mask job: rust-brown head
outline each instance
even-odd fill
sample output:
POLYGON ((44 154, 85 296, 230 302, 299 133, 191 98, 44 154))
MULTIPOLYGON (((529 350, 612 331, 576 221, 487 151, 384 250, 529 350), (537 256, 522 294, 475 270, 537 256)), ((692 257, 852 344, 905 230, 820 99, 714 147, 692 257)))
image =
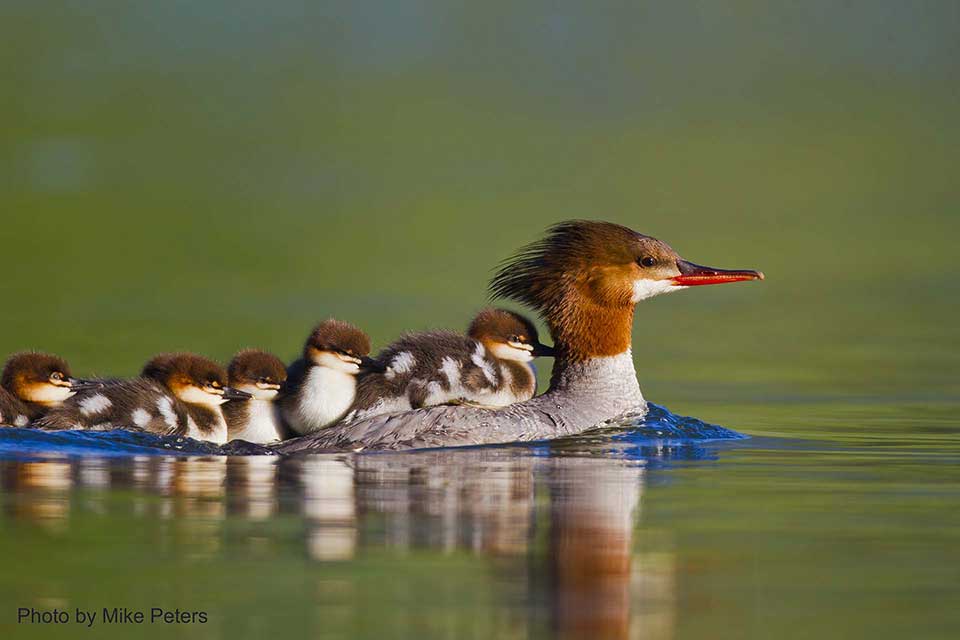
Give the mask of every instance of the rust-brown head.
POLYGON ((750 270, 727 270, 701 266, 684 260, 666 243, 613 223, 581 220, 560 223, 549 229, 545 238, 522 249, 517 255, 503 263, 489 285, 493 296, 510 298, 529 305, 542 314, 550 327, 559 354, 572 360, 623 353, 630 347, 633 310, 636 303, 653 296, 694 286, 763 279, 763 273, 750 270))
POLYGON ((482 343, 485 349, 497 358, 527 362, 536 357, 554 355, 553 349, 539 342, 538 333, 534 325, 524 316, 508 310, 496 308, 487 308, 478 313, 471 323, 468 332, 469 337, 482 343))
POLYGON ((169 353, 156 356, 146 363, 141 375, 146 378, 151 379, 166 387, 169 391, 183 402, 211 407, 217 407, 231 399, 249 399, 251 394, 229 387, 227 373, 219 364, 205 357, 189 353, 169 353))
POLYGON ((316 326, 306 341, 303 352, 303 358, 313 365, 325 367, 356 376, 363 370, 383 370, 379 363, 368 355, 371 349, 369 337, 360 329, 348 323, 331 318, 324 321, 316 326))
POLYGON ((246 349, 237 353, 228 365, 228 380, 231 387, 248 393, 254 398, 261 400, 271 400, 276 397, 281 387, 286 380, 287 374, 284 364, 274 355, 264 351, 255 349, 246 349))
POLYGON ((12 355, 7 361, 0 377, 0 386, 21 400, 47 407, 57 406, 80 391, 101 386, 99 382, 79 379, 72 377, 70 368, 66 361, 57 356, 38 352, 23 352, 12 355))

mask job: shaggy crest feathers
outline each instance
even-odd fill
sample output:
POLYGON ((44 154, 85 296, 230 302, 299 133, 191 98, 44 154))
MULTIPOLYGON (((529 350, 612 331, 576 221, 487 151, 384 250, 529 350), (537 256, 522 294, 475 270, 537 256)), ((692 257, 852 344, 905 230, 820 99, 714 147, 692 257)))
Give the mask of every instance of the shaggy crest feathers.
POLYGON ((637 262, 643 256, 653 256, 663 263, 675 262, 678 256, 667 244, 623 226, 607 222, 575 220, 559 223, 549 228, 546 237, 523 248, 514 256, 501 263, 489 286, 492 298, 509 298, 528 305, 540 313, 549 326, 559 355, 573 361, 623 353, 630 348, 633 313, 633 284, 641 275, 637 262))
POLYGON ((322 351, 342 351, 354 356, 366 356, 370 354, 371 348, 369 337, 360 329, 346 322, 331 318, 322 322, 315 327, 306 342, 303 355, 305 359, 310 359, 310 349, 322 351))
POLYGON ((287 378, 286 366, 273 354, 257 349, 246 349, 237 353, 228 365, 227 373, 230 385, 235 386, 246 381, 255 382, 262 380, 269 383, 282 384, 287 378))
POLYGON ((636 256, 632 246, 642 239, 652 239, 623 226, 606 222, 572 220, 559 223, 548 228, 546 237, 525 246, 514 255, 501 263, 489 286, 492 297, 510 298, 529 305, 544 314, 562 302, 567 289, 583 277, 585 272, 604 264, 631 264, 636 256))

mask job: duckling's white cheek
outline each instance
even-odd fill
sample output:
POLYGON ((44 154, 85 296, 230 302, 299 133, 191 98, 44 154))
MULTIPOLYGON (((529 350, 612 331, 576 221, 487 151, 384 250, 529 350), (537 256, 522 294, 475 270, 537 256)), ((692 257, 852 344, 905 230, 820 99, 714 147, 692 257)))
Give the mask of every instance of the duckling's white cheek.
POLYGON ((29 386, 23 396, 29 401, 40 404, 58 404, 63 402, 73 396, 76 393, 68 387, 44 383, 29 386))
POLYGON ((328 352, 318 352, 313 356, 313 360, 316 365, 333 369, 339 370, 339 366, 342 362, 335 354, 328 352))
POLYGON ((192 404, 197 404, 215 407, 222 405, 226 400, 222 396, 209 393, 197 387, 189 386, 180 389, 177 395, 183 401, 192 404))
POLYGON ((268 401, 273 399, 278 395, 278 390, 274 389, 264 389, 255 384, 240 384, 238 385, 230 385, 239 390, 243 391, 252 395, 254 399, 268 401))
POLYGON ((529 351, 512 347, 506 344, 494 344, 489 347, 490 354, 499 359, 511 360, 523 362, 530 362, 533 358, 532 353, 529 351))
POLYGON ((274 389, 263 389, 255 385, 245 385, 238 388, 241 390, 251 394, 255 399, 265 401, 273 400, 278 394, 278 390, 274 389))
POLYGON ((640 279, 634 281, 632 302, 636 303, 643 300, 659 295, 686 288, 686 287, 673 284, 670 280, 662 280, 640 279))
POLYGON ((359 365, 349 362, 344 361, 334 353, 326 352, 322 352, 313 358, 316 364, 333 370, 353 375, 359 374, 359 365))

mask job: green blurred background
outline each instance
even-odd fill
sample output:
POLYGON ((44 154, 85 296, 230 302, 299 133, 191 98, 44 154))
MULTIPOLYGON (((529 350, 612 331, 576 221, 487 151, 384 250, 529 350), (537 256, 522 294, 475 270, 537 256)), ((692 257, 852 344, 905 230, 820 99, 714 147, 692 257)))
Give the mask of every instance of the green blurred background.
POLYGON ((750 407, 827 400, 909 403, 956 400, 959 385, 957 251, 960 142, 960 8, 953 2, 629 3, 528 2, 262 3, 244 2, 5 2, 0 12, 0 54, 5 88, 0 97, 0 243, 3 259, 0 353, 31 347, 61 353, 83 374, 132 375, 155 352, 184 348, 226 360, 239 347, 262 346, 291 359, 313 322, 332 314, 367 328, 378 348, 405 330, 463 326, 484 301, 492 266, 554 222, 575 217, 609 219, 665 240, 692 261, 719 266, 763 269, 767 282, 686 292, 640 305, 633 346, 646 396, 679 411, 754 431, 775 430, 767 420, 751 419, 750 407))

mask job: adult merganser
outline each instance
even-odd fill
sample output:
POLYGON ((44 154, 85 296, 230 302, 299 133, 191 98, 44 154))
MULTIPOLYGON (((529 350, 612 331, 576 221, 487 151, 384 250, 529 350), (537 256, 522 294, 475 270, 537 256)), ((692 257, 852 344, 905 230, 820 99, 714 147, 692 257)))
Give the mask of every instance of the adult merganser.
POLYGON ((36 352, 20 352, 9 357, 0 376, 0 425, 23 427, 81 391, 98 386, 100 383, 73 378, 68 363, 58 356, 36 352))
POLYGON ((226 403, 222 408, 227 423, 229 440, 240 439, 255 443, 264 444, 282 440, 285 431, 275 401, 281 388, 287 377, 285 366, 277 357, 269 353, 254 349, 247 349, 237 353, 228 366, 228 381, 230 387, 250 394, 251 398, 243 401, 237 400, 226 403))
POLYGON ((543 395, 499 409, 458 406, 441 406, 379 416, 337 425, 308 436, 286 441, 279 446, 279 451, 393 449, 456 446, 545 439, 575 434, 622 415, 645 411, 646 405, 638 384, 630 348, 635 303, 653 296, 694 286, 763 279, 763 273, 750 270, 725 270, 697 265, 682 259, 673 249, 661 241, 616 224, 594 221, 567 221, 550 228, 545 238, 528 246, 502 265, 489 286, 494 296, 514 299, 539 311, 551 330, 557 354, 550 387, 543 395))
POLYGON ((539 342, 537 331, 533 324, 521 315, 508 310, 489 308, 480 312, 471 323, 466 336, 445 330, 405 335, 379 353, 377 359, 387 368, 382 372, 372 372, 361 376, 358 385, 357 398, 345 420, 353 421, 381 414, 451 403, 471 404, 475 406, 500 407, 530 399, 536 391, 535 371, 530 363, 537 356, 553 355, 553 350, 539 342))
POLYGON ((340 420, 347 412, 355 400, 357 375, 364 369, 382 369, 377 361, 369 357, 371 348, 369 338, 363 331, 348 323, 331 318, 317 325, 305 342, 301 358, 287 367, 288 378, 278 400, 284 424, 297 434, 307 434, 324 428, 340 420))
POLYGON ((162 435, 181 435, 218 444, 226 444, 228 432, 221 405, 231 399, 247 399, 251 395, 228 387, 226 371, 218 364, 204 357, 188 353, 160 354, 146 363, 140 378, 107 382, 101 389, 77 395, 36 422, 34 426, 50 429, 82 429, 105 430, 131 427, 162 435))

